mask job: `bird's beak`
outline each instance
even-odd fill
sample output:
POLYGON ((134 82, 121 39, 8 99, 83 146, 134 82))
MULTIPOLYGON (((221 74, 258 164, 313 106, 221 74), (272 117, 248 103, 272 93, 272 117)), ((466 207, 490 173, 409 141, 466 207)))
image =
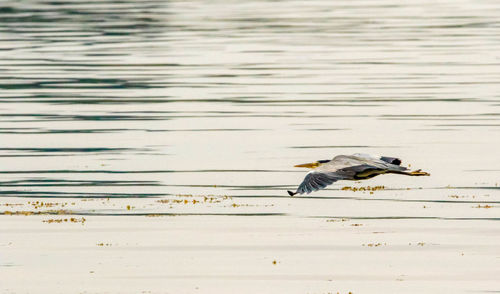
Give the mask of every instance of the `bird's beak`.
POLYGON ((308 163, 296 165, 293 167, 301 167, 310 168, 312 168, 310 169, 315 168, 319 166, 319 162, 315 162, 311 163, 308 163))

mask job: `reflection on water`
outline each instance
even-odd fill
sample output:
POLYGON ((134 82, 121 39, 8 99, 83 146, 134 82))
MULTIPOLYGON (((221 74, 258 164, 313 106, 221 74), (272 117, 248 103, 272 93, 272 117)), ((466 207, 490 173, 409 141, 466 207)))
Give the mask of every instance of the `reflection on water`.
POLYGON ((500 108, 497 86, 500 76, 498 55, 500 44, 499 24, 500 6, 496 1, 320 1, 149 1, 119 0, 83 1, 7 0, 0 2, 0 138, 0 197, 1 211, 26 211, 33 202, 77 201, 71 207, 71 214, 91 216, 168 216, 281 217, 292 223, 327 218, 362 220, 413 220, 417 226, 425 221, 457 221, 456 226, 476 226, 475 220, 484 223, 498 220, 498 178, 494 172, 500 170, 499 144, 500 108), (378 177, 363 183, 341 182, 312 195, 291 198, 284 192, 300 183, 306 171, 292 168, 294 164, 359 152, 401 157, 404 163, 430 172, 433 176, 424 179, 393 176, 378 177), (342 185, 383 185, 385 189, 372 193, 344 191, 342 185), (159 204, 158 199, 181 201, 184 206, 159 204))

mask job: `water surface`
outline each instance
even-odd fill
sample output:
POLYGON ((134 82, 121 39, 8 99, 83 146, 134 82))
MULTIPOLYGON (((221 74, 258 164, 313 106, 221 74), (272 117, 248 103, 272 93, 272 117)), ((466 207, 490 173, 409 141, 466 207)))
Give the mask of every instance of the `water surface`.
POLYGON ((500 290, 499 210, 500 132, 500 107, 499 98, 500 5, 495 1, 320 1, 80 1, 6 0, 0 4, 0 150, 1 272, 6 278, 0 289, 6 293, 30 293, 49 288, 51 292, 124 293, 264 292, 311 293, 373 293, 374 286, 387 293, 492 293, 500 290), (305 173, 292 165, 357 152, 401 157, 404 164, 430 172, 432 177, 383 176, 360 183, 337 183, 320 192, 291 199, 284 190, 298 186, 305 173), (385 186, 383 190, 353 192, 342 187, 385 186))

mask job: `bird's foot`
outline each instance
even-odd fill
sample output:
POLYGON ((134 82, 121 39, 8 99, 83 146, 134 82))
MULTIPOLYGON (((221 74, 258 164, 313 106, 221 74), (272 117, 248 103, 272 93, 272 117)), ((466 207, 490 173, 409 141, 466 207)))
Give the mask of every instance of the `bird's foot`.
POLYGON ((430 174, 426 172, 421 171, 421 169, 420 169, 410 172, 410 175, 415 176, 430 176, 430 174))
POLYGON ((287 190, 288 194, 293 197, 293 196, 297 194, 295 191, 295 193, 291 191, 287 190))

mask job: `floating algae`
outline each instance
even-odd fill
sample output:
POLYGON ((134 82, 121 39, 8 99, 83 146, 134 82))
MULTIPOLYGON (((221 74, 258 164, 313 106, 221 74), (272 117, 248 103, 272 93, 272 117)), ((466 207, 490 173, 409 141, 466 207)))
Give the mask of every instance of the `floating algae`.
POLYGON ((65 222, 65 223, 69 222, 74 223, 80 223, 84 224, 86 220, 84 217, 80 218, 75 218, 71 217, 73 218, 55 219, 42 220, 44 221, 42 222, 49 223, 61 223, 65 222))
POLYGON ((384 190, 385 188, 385 186, 376 186, 370 187, 372 186, 360 187, 359 188, 357 187, 346 186, 340 189, 343 191, 347 191, 347 190, 355 192, 358 191, 373 191, 384 190))

